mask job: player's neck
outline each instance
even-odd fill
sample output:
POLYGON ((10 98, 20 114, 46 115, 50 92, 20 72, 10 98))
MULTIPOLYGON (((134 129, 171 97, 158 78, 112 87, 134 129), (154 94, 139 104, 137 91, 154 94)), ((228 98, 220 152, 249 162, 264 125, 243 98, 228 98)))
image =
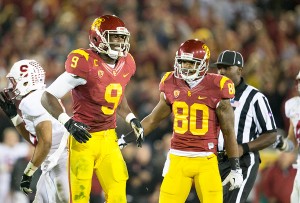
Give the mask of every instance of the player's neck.
POLYGON ((109 65, 115 65, 117 63, 117 59, 114 59, 110 58, 107 54, 103 54, 101 53, 98 55, 101 57, 103 61, 109 65))

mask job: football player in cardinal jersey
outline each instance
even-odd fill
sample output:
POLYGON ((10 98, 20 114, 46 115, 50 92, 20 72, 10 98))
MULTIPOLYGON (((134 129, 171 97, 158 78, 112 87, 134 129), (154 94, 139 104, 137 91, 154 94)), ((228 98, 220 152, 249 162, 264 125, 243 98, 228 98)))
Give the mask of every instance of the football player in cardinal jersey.
POLYGON ((287 138, 285 139, 284 140, 281 136, 277 137, 279 138, 275 144, 275 147, 283 151, 287 151, 288 152, 293 151, 295 148, 298 152, 297 164, 295 166, 297 169, 297 173, 294 182, 294 184, 290 202, 293 203, 299 203, 300 201, 300 157, 299 153, 300 133, 300 79, 300 70, 298 74, 296 77, 296 84, 298 92, 298 96, 296 96, 286 101, 285 106, 285 113, 287 117, 290 121, 290 124, 287 138))
POLYGON ((31 160, 28 164, 24 172, 20 185, 20 189, 27 195, 33 191, 30 188, 31 179, 37 168, 41 166, 43 173, 40 177, 37 186, 37 190, 34 202, 53 203, 67 203, 69 199, 69 192, 67 168, 67 138, 69 135, 62 124, 55 119, 45 110, 41 104, 41 97, 45 86, 44 82, 45 78, 45 73, 42 67, 34 60, 20 60, 13 65, 7 77, 10 81, 10 88, 1 92, 0 99, 0 106, 9 118, 10 117, 12 122, 20 134, 30 143, 35 146, 35 150, 31 160), (22 118, 17 112, 17 108, 14 102, 15 99, 20 100, 19 109, 22 114, 22 118))
POLYGON ((194 182, 197 193, 201 203, 222 203, 222 184, 218 167, 217 154, 217 143, 218 133, 221 127, 225 135, 225 140, 232 167, 231 172, 227 180, 231 185, 232 189, 239 187, 242 181, 242 176, 239 164, 237 143, 235 137, 233 124, 234 122, 234 116, 229 99, 234 97, 235 90, 232 81, 226 77, 219 75, 207 73, 210 56, 210 51, 206 44, 198 40, 192 39, 182 43, 176 53, 174 71, 165 73, 159 85, 160 92, 160 101, 149 115, 141 121, 145 135, 149 134, 152 130, 156 128, 160 122, 172 113, 174 118, 173 122, 173 136, 171 140, 171 148, 168 155, 163 172, 164 177, 160 191, 159 203, 181 203, 186 201, 193 183, 194 182))
POLYGON ((93 172, 95 172, 105 194, 106 203, 116 202, 121 203, 126 202, 126 182, 128 178, 127 168, 117 142, 116 127, 116 112, 129 123, 135 133, 137 144, 140 147, 143 140, 143 129, 139 121, 134 115, 128 105, 124 90, 137 69, 132 54, 128 53, 130 47, 129 40, 130 34, 122 20, 116 16, 112 15, 104 15, 95 19, 91 26, 89 33, 90 49, 84 49, 82 48, 74 50, 69 54, 65 63, 65 72, 56 79, 46 90, 42 98, 42 104, 49 112, 63 124, 71 134, 77 131, 77 135, 84 139, 81 144, 71 137, 69 141, 69 166, 71 201, 84 203, 88 202, 90 194, 93 172), (58 102, 57 98, 61 98, 72 89, 73 107, 73 117, 71 118, 65 113, 58 102), (82 127, 73 122, 85 123, 88 126, 82 127), (82 134, 87 130, 91 136, 82 134))

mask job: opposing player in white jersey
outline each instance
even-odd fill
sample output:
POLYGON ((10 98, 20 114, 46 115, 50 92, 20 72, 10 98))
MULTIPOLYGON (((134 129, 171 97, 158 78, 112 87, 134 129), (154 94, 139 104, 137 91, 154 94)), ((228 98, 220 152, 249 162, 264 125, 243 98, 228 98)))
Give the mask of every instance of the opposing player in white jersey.
POLYGON ((285 106, 285 113, 287 117, 290 121, 290 124, 287 139, 283 139, 280 135, 276 143, 275 142, 275 147, 283 151, 293 151, 295 147, 298 151, 298 156, 297 163, 295 166, 297 169, 297 173, 294 182, 293 190, 291 196, 290 202, 293 203, 299 203, 300 201, 300 155, 299 151, 300 137, 300 70, 298 74, 296 77, 296 83, 298 91, 298 96, 296 96, 286 101, 285 106))
POLYGON ((41 104, 41 96, 44 91, 45 83, 45 73, 42 67, 34 60, 21 60, 14 64, 7 76, 10 81, 10 87, 1 92, 0 101, 0 106, 7 116, 11 118, 12 122, 20 134, 29 142, 36 147, 31 160, 28 164, 24 172, 20 185, 20 189, 27 195, 32 192, 30 185, 32 177, 37 168, 41 166, 43 173, 40 178, 37 185, 37 190, 34 202, 43 203, 67 203, 69 200, 69 193, 67 167, 67 157, 68 157, 66 145, 68 136, 66 129, 43 108, 41 104), (17 113, 17 109, 14 103, 15 100, 20 100, 19 109, 22 113, 22 117, 17 113))

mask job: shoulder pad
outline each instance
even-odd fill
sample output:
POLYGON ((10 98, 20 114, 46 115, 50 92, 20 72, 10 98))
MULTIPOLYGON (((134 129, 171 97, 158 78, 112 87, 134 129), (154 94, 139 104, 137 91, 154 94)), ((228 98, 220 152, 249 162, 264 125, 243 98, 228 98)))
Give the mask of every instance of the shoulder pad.
POLYGON ((162 78, 160 83, 164 83, 165 80, 169 77, 172 72, 171 70, 170 72, 166 72, 162 78))
POLYGON ((89 52, 88 54, 85 50, 81 49, 75 49, 77 50, 73 50, 72 53, 71 51, 69 55, 74 54, 78 54, 82 56, 86 59, 87 62, 89 58, 89 52))

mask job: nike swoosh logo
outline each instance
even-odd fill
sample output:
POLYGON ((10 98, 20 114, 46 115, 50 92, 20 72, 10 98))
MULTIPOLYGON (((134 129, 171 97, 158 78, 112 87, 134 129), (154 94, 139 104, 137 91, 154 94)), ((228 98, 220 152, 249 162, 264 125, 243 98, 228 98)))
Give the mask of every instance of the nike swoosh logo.
POLYGON ((123 76, 124 78, 128 76, 129 74, 128 72, 127 74, 123 74, 123 76))
POLYGON ((199 101, 200 100, 205 99, 208 97, 204 97, 198 96, 199 101))

